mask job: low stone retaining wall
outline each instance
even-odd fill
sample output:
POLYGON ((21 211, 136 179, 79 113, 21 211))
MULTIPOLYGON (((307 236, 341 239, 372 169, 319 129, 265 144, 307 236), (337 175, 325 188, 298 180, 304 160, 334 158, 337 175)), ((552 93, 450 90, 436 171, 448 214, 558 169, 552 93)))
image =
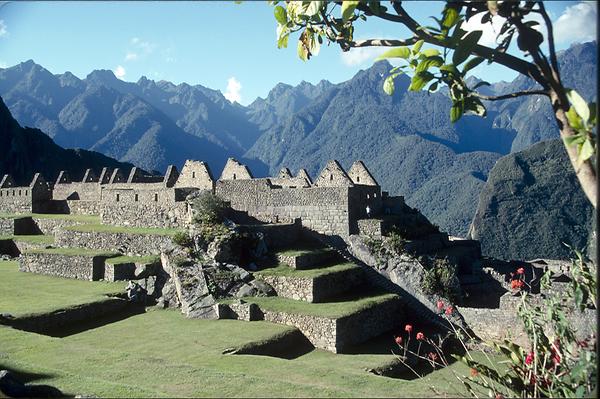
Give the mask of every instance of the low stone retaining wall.
POLYGON ((264 320, 270 322, 288 325, 297 327, 308 339, 315 347, 327 350, 336 353, 338 352, 336 333, 336 320, 323 317, 287 313, 262 310, 264 320))
POLYGON ((19 259, 19 270, 23 272, 28 272, 84 280, 99 280, 104 278, 104 271, 105 261, 108 256, 76 255, 67 255, 47 253, 24 253, 19 259))
POLYGON ((361 268, 356 268, 311 278, 284 276, 275 276, 263 275, 259 277, 274 288, 278 296, 297 300, 301 300, 309 302, 322 302, 347 291, 363 282, 363 272, 361 268))
POLYGON ((320 250, 313 253, 308 253, 295 256, 291 256, 282 254, 278 254, 277 257, 279 261, 286 264, 295 269, 299 269, 300 270, 313 268, 317 266, 322 265, 330 261, 332 261, 339 255, 333 250, 320 250))
POLYGON ((65 227, 81 224, 81 222, 69 219, 64 219, 56 218, 58 219, 46 218, 40 218, 32 217, 33 220, 38 229, 42 234, 49 235, 54 235, 60 230, 65 227))
POLYGON ((91 249, 116 251, 129 255, 156 255, 160 254, 162 248, 171 243, 171 236, 166 235, 146 234, 119 233, 103 232, 86 232, 70 230, 59 230, 55 237, 55 245, 59 247, 79 247, 91 249))
POLYGON ((44 333, 80 323, 96 320, 104 316, 124 311, 133 305, 126 300, 118 298, 107 298, 96 302, 88 303, 54 311, 47 313, 29 315, 12 319, 0 319, 0 324, 5 324, 21 330, 44 333))
POLYGON ((10 218, 0 218, 0 235, 10 235, 14 234, 14 220, 10 218))
POLYGON ((8 255, 12 257, 17 257, 20 253, 18 247, 17 247, 12 239, 0 239, 0 255, 8 255))
POLYGON ((32 218, 27 216, 11 218, 0 218, 0 235, 30 235, 39 234, 40 232, 32 218))
POLYGON ((233 319, 247 321, 251 321, 262 320, 263 316, 259 308, 256 304, 250 303, 233 303, 225 305, 223 304, 218 304, 218 311, 219 319, 233 319))
POLYGON ((300 238, 302 227, 300 223, 280 224, 252 225, 240 225, 239 227, 240 231, 248 231, 258 233, 262 233, 264 236, 265 242, 269 250, 287 248, 296 244, 300 238))
POLYGON ((117 263, 115 264, 110 261, 105 261, 104 280, 114 282, 114 281, 133 280, 137 280, 141 278, 141 276, 146 276, 155 275, 160 266, 160 258, 156 262, 137 262, 117 263))

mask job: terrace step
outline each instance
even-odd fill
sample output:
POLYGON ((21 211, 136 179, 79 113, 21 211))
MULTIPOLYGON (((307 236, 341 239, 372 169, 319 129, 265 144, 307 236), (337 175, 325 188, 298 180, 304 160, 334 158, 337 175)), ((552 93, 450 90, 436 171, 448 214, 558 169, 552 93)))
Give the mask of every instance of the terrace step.
POLYGON ((171 238, 178 230, 174 229, 142 228, 125 227, 96 224, 83 224, 60 229, 55 236, 55 242, 57 247, 81 247, 96 250, 118 251, 124 254, 141 256, 146 255, 155 255, 160 254, 162 248, 171 243, 171 238))
POLYGON ((294 249, 277 252, 276 257, 279 262, 286 264, 293 269, 304 270, 316 268, 341 260, 339 254, 334 249, 328 248, 304 248, 302 249, 294 249))
POLYGON ((104 278, 105 266, 105 259, 122 255, 114 252, 92 250, 85 248, 48 248, 46 249, 32 249, 24 251, 19 259, 19 270, 23 272, 27 272, 71 278, 83 280, 100 280, 104 278))
POLYGON ((0 235, 36 235, 40 234, 49 235, 53 234, 60 228, 82 224, 99 223, 100 219, 99 216, 89 215, 53 214, 0 214, 0 235))
POLYGON ((13 256, 17 256, 27 250, 32 249, 39 249, 47 247, 54 244, 54 237, 51 235, 8 235, 6 236, 0 236, 0 254, 5 254, 13 256))
MULTIPOLYGON (((354 345, 361 343, 399 326, 404 317, 402 303, 400 297, 394 294, 371 292, 344 298, 341 302, 314 303, 278 297, 248 297, 242 299, 249 304, 256 304, 259 309, 260 318, 266 321, 293 326, 299 329, 315 347, 338 353, 354 345)), ((220 306, 228 306, 226 302, 220 306)))
POLYGON ((121 256, 105 259, 104 280, 109 281, 131 280, 143 278, 156 273, 161 261, 160 256, 153 255, 149 256, 121 256))
POLYGON ((274 288, 279 297, 316 303, 326 301, 334 298, 358 286, 363 283, 364 276, 362 268, 352 263, 340 263, 329 266, 316 269, 302 270, 292 269, 284 264, 279 264, 277 267, 265 269, 255 274, 274 288))

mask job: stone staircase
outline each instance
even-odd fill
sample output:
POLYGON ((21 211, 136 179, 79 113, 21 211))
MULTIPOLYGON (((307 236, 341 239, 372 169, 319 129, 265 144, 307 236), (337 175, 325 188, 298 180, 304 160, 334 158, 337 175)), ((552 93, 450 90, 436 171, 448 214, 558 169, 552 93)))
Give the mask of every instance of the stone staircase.
POLYGON ((260 265, 261 269, 253 274, 271 285, 278 295, 274 297, 246 297, 238 301, 224 301, 220 306, 219 312, 221 317, 249 320, 263 320, 293 326, 299 329, 315 347, 337 353, 369 340, 399 326, 404 318, 402 301, 398 295, 389 293, 370 286, 361 267, 342 258, 337 251, 318 243, 299 243, 295 247, 275 252, 270 261, 260 265))

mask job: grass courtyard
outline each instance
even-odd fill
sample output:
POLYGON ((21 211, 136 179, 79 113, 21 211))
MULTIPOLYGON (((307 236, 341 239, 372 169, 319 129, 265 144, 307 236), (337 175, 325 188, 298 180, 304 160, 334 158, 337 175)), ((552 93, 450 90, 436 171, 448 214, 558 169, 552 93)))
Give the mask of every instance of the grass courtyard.
MULTIPOLYGON (((468 375, 468 369, 457 362, 450 369, 438 370, 421 379, 410 380, 392 379, 371 374, 364 370, 388 362, 394 357, 383 350, 362 351, 357 354, 334 354, 319 349, 290 360, 256 355, 222 355, 223 350, 255 341, 262 341, 286 331, 290 327, 264 322, 247 322, 231 320, 194 320, 184 318, 179 311, 150 309, 145 313, 62 338, 56 338, 0 326, 0 367, 32 375, 30 383, 54 385, 67 394, 91 394, 104 397, 193 397, 203 396, 234 397, 431 397, 437 394, 429 388, 434 385, 438 393, 454 397, 466 395, 451 370, 468 375)), ((53 309, 69 301, 91 301, 118 286, 112 283, 96 283, 41 276, 17 272, 15 262, 0 262, 0 312, 28 312, 53 309), (27 295, 18 297, 20 291, 27 295)), ((390 351, 394 337, 390 336, 390 351)))

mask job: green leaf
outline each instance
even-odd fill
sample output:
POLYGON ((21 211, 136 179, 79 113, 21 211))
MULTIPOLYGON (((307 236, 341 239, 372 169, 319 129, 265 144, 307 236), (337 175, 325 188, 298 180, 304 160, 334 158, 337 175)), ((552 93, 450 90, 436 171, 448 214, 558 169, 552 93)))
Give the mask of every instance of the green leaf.
POLYGON ((297 51, 298 55, 301 60, 306 61, 308 60, 308 50, 304 45, 303 41, 299 39, 297 47, 297 51))
POLYGON ((463 112, 463 109, 462 102, 459 101, 454 104, 451 108, 450 113, 450 119, 452 123, 454 123, 459 120, 462 116, 463 112))
POLYGON ((444 11, 444 15, 443 20, 441 26, 442 26, 449 29, 450 28, 456 23, 459 17, 459 15, 458 10, 453 7, 446 7, 444 11))
POLYGON ((483 57, 476 56, 468 60, 465 64, 462 72, 464 76, 469 70, 470 70, 476 67, 480 64, 485 60, 483 57))
POLYGON ((590 113, 587 102, 574 90, 567 91, 567 96, 570 102, 573 106, 578 115, 585 121, 589 121, 590 113))
POLYGON ((440 71, 442 71, 457 75, 459 74, 458 70, 457 69, 454 65, 450 64, 447 64, 440 66, 440 71))
POLYGON ((572 105, 569 110, 566 114, 569 124, 572 128, 576 130, 580 130, 584 128, 583 122, 581 118, 577 113, 574 107, 572 105))
POLYGON ((274 14, 275 18, 281 25, 285 25, 288 21, 287 14, 286 10, 281 6, 276 6, 274 9, 274 14))
POLYGON ((314 15, 318 14, 325 2, 323 1, 310 1, 307 8, 306 9, 305 13, 310 16, 314 16, 314 15))
POLYGON ((413 91, 418 91, 422 89, 430 80, 434 78, 434 75, 428 72, 424 71, 420 72, 417 72, 413 77, 411 81, 411 83, 408 89, 408 90, 413 91))
POLYGON ((375 61, 377 61, 390 58, 399 58, 408 59, 410 56, 410 49, 406 47, 398 47, 387 51, 377 58, 375 61))
POLYGON ((438 56, 441 54, 439 50, 435 49, 425 49, 420 53, 427 57, 431 57, 438 56))
POLYGON ((412 50, 412 54, 415 55, 419 52, 421 48, 424 43, 424 40, 419 40, 413 45, 412 50))
POLYGON ((360 1, 343 1, 341 6, 342 18, 345 22, 346 21, 351 18, 357 6, 359 5, 360 1))
POLYGON ((580 164, 592 157, 594 155, 595 151, 594 147, 590 139, 588 138, 583 144, 580 150, 579 154, 578 161, 580 164))
POLYGON ((288 32, 281 36, 280 36, 277 42, 277 47, 280 48, 287 48, 289 39, 289 32, 288 32))
POLYGON ((396 75, 390 75, 385 79, 383 87, 384 92, 389 95, 393 95, 395 88, 394 83, 394 79, 396 75))
POLYGON ((458 47, 454 50, 453 57, 453 65, 457 66, 466 60, 472 52, 473 49, 481 37, 483 32, 478 30, 477 31, 473 31, 467 34, 463 39, 459 41, 458 47))
POLYGON ((443 64, 444 60, 440 57, 430 57, 432 58, 427 58, 420 62, 416 69, 416 72, 420 72, 425 71, 432 67, 439 67, 443 64))

